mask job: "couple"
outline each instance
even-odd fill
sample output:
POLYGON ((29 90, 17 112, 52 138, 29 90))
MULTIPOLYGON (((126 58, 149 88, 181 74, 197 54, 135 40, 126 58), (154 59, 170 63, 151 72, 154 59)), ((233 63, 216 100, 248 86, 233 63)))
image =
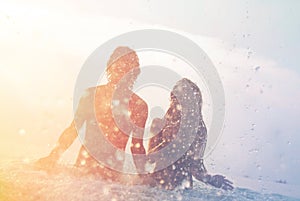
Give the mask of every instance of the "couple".
MULTIPOLYGON (((157 153, 169 147, 179 133, 182 135, 180 141, 188 141, 187 148, 181 156, 170 164, 165 163, 167 167, 161 168, 148 172, 145 170, 146 164, 153 161, 145 159, 146 151, 143 145, 143 138, 145 125, 148 115, 148 110, 147 103, 134 93, 131 90, 136 79, 140 71, 138 57, 134 50, 127 47, 118 47, 113 52, 108 62, 106 72, 108 80, 107 84, 87 89, 85 95, 81 97, 74 119, 70 126, 62 133, 55 147, 47 157, 42 158, 37 161, 38 165, 43 168, 53 168, 61 156, 69 147, 78 136, 80 131, 84 126, 84 141, 77 158, 76 165, 87 174, 98 175, 102 178, 114 181, 121 181, 125 174, 115 168, 124 162, 124 158, 120 157, 116 152, 124 152, 131 134, 132 139, 130 148, 137 171, 139 175, 140 184, 145 184, 171 190, 184 184, 186 188, 192 188, 193 184, 192 178, 193 176, 198 180, 210 185, 227 190, 233 189, 232 183, 221 175, 209 175, 203 163, 203 157, 207 139, 207 131, 201 115, 202 99, 200 90, 194 83, 187 79, 182 79, 176 83, 171 93, 171 99, 170 106, 163 119, 154 119, 150 130, 152 134, 156 134, 150 140, 147 154, 157 153), (110 162, 109 165, 101 163, 104 159, 110 162), (109 148, 108 144, 113 145, 114 149, 113 151, 109 148), (116 93, 117 90, 122 93, 116 93)), ((167 160, 170 155, 176 151, 175 147, 164 154, 158 159, 163 162, 167 160)))

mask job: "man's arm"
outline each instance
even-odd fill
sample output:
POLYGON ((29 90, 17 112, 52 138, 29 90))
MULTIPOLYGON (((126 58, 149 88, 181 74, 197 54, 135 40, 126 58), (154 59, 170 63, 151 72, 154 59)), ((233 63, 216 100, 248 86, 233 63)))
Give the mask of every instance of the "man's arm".
POLYGON ((77 136, 77 127, 80 128, 83 124, 86 119, 87 110, 89 106, 88 97, 89 96, 85 96, 80 99, 80 101, 75 115, 75 119, 72 122, 69 127, 68 127, 63 131, 53 149, 48 156, 45 157, 40 159, 35 164, 43 168, 52 168, 58 161, 61 156, 70 146, 73 143, 77 136))
MULTIPOLYGON (((148 107, 145 101, 144 101, 139 97, 137 95, 133 94, 132 101, 130 105, 131 111, 132 111, 131 116, 131 120, 135 128, 136 127, 138 128, 137 129, 133 131, 135 136, 139 136, 137 137, 132 137, 131 150, 132 154, 141 154, 145 155, 146 153, 143 143, 143 140, 144 130, 148 115, 148 107)), ((142 160, 143 157, 133 156, 133 159, 138 172, 143 172, 145 167, 145 162, 147 161, 142 160)))
POLYGON ((155 151, 159 150, 162 144, 163 143, 164 143, 162 136, 162 132, 161 132, 164 126, 164 119, 156 118, 154 119, 153 120, 151 124, 150 131, 150 132, 152 136, 149 141, 148 148, 148 153, 151 153, 155 151))
POLYGON ((66 151, 76 138, 77 136, 77 132, 76 130, 74 120, 69 127, 65 129, 59 138, 55 146, 48 156, 45 157, 38 160, 36 164, 37 165, 41 167, 48 168, 52 168, 57 162, 63 153, 66 151))
POLYGON ((65 129, 59 138, 57 143, 56 144, 54 148, 51 152, 50 155, 52 155, 56 158, 58 159, 70 146, 76 138, 77 136, 77 132, 74 121, 73 121, 69 127, 65 129))

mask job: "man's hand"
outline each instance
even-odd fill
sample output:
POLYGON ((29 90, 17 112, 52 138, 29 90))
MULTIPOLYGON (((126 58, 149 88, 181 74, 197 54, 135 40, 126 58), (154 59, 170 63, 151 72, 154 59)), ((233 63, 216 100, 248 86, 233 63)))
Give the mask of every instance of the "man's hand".
POLYGON ((225 179, 225 176, 219 175, 213 175, 215 176, 210 176, 207 181, 207 183, 215 187, 224 189, 225 190, 233 190, 233 186, 232 185, 233 183, 227 179, 225 179))
POLYGON ((39 159, 39 160, 36 161, 34 165, 36 166, 36 168, 45 170, 49 170, 53 169, 56 165, 57 161, 56 157, 55 157, 50 154, 50 155, 39 159))

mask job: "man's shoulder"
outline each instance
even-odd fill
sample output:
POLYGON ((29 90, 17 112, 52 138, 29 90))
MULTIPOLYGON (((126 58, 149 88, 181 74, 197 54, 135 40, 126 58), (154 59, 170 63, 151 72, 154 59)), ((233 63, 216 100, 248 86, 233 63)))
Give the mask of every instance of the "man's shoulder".
POLYGON ((90 87, 85 90, 89 91, 102 90, 105 90, 109 87, 106 85, 99 85, 91 87, 90 87))
POLYGON ((90 95, 94 93, 99 90, 102 91, 107 89, 107 86, 105 85, 97 85, 99 86, 90 87, 86 89, 85 90, 85 95, 90 95))
POLYGON ((104 85, 100 85, 98 86, 86 88, 83 92, 81 96, 81 99, 82 101, 92 99, 95 97, 96 93, 100 91, 104 91, 105 89, 104 90, 105 86, 104 85))
POLYGON ((131 100, 134 104, 135 105, 142 107, 143 107, 147 108, 148 106, 146 102, 147 101, 144 101, 141 97, 134 93, 133 93, 131 97, 131 100))

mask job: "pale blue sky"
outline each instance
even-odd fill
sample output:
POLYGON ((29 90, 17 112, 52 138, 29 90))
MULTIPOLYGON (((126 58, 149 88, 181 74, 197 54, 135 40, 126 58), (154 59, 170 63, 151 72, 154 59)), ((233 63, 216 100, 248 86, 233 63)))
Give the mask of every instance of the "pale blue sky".
MULTIPOLYGON (((278 1, 266 0, 260 1, 228 0, 230 1, 213 0, 205 1, 201 0, 177 1, 168 0, 164 1, 141 0, 121 1, 112 0, 108 2, 92 0, 89 0, 82 4, 79 0, 77 4, 64 3, 60 9, 72 11, 96 17, 102 15, 131 19, 152 24, 158 24, 185 31, 189 33, 219 38, 225 41, 230 41, 238 47, 249 47, 254 53, 274 59, 283 66, 288 67, 300 72, 299 61, 297 54, 300 50, 300 15, 299 11, 300 7, 300 2, 296 0, 278 1)), ((57 3, 48 3, 56 9, 57 3)))

